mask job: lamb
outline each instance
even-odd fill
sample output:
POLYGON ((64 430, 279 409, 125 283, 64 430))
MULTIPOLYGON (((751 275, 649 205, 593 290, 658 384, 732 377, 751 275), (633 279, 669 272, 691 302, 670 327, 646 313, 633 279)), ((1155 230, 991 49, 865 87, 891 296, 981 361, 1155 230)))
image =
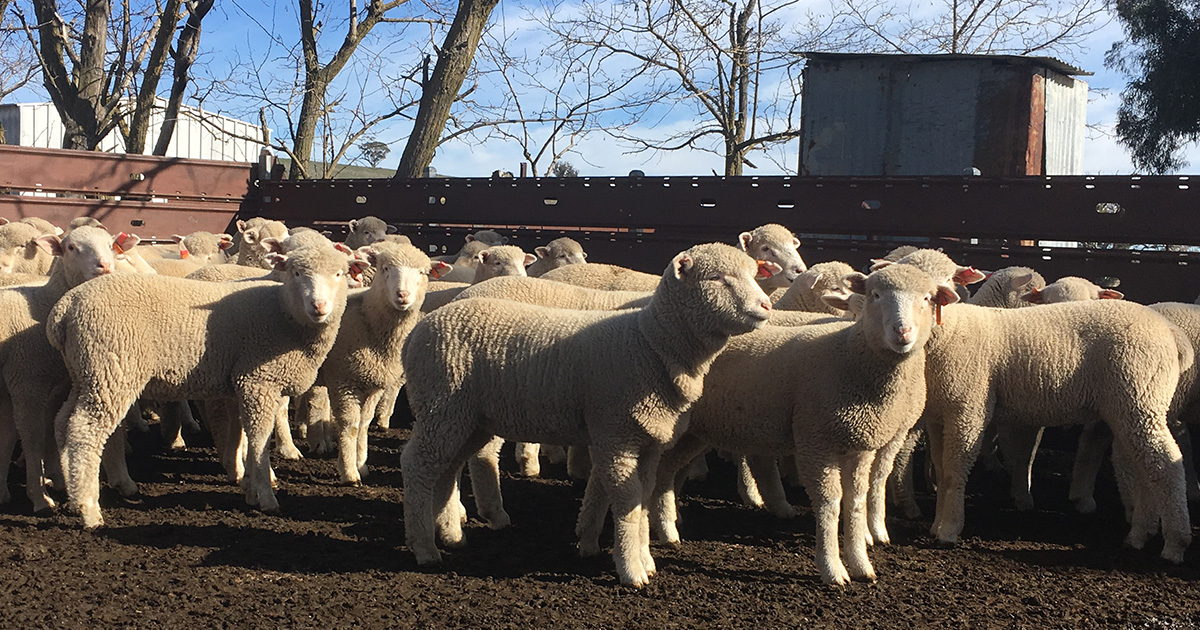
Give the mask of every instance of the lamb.
POLYGON ((37 238, 43 234, 38 228, 27 223, 16 222, 0 225, 0 273, 17 273, 39 275, 44 275, 49 271, 53 257, 37 244, 37 238))
POLYGON ((826 313, 842 317, 846 310, 837 308, 822 299, 826 294, 849 299, 850 294, 840 281, 855 270, 848 264, 840 261, 831 261, 816 264, 799 274, 773 306, 778 310, 785 310, 826 313))
POLYGON ((273 266, 268 260, 269 252, 262 244, 266 238, 284 239, 289 236, 286 225, 279 221, 259 219, 252 224, 239 224, 239 229, 242 229, 237 255, 237 264, 250 267, 258 267, 270 270, 273 266))
POLYGON ((1116 448, 1133 467, 1140 497, 1126 544, 1141 549, 1161 519, 1165 543, 1161 557, 1179 563, 1191 539, 1181 454, 1168 429, 1167 417, 1181 372, 1192 365, 1192 348, 1182 332, 1148 308, 1116 299, 1048 305, 1032 309, 992 309, 965 304, 943 309, 943 326, 938 326, 926 348, 928 394, 926 416, 932 457, 938 474, 938 510, 931 532, 941 543, 956 543, 963 527, 963 506, 966 477, 978 454, 982 436, 989 421, 1003 425, 1049 426, 1084 422, 1097 412, 1114 433, 1116 448))
MULTIPOLYGON (((491 247, 477 254, 478 267, 474 271, 473 285, 481 283, 488 279, 506 276, 526 276, 526 268, 535 258, 531 255, 526 253, 516 246, 505 245, 491 247)), ((443 306, 460 294, 466 288, 457 286, 442 287, 440 282, 431 285, 432 290, 425 297, 421 310, 427 313, 443 306)), ((442 266, 434 276, 443 279, 446 271, 452 271, 442 266)))
POLYGON ((708 372, 704 394, 691 410, 686 432, 662 457, 650 522, 663 541, 678 544, 674 493, 678 475, 689 461, 712 445, 753 456, 748 458, 759 479, 775 481, 763 487, 765 500, 787 505, 774 466, 775 457, 794 457, 801 481, 810 496, 817 522, 817 567, 824 583, 844 584, 851 579, 876 579, 866 550, 867 541, 889 542, 879 506, 868 506, 868 481, 877 486, 890 473, 890 457, 875 452, 888 447, 894 450, 921 415, 925 400, 925 365, 923 348, 934 326, 934 306, 953 303, 958 297, 950 283, 939 284, 921 270, 897 264, 865 276, 856 272, 845 276, 851 291, 867 296, 862 317, 856 322, 839 322, 794 328, 770 327, 733 339, 708 372), (840 559, 837 530, 840 503, 847 509, 843 514, 846 565, 840 559), (763 382, 776 383, 769 395, 763 393, 763 382))
POLYGON ((1034 287, 1020 297, 1025 301, 1035 304, 1043 304, 1104 299, 1123 299, 1124 295, 1120 292, 1112 289, 1104 289, 1083 278, 1068 276, 1059 279, 1041 288, 1034 287))
POLYGON ((539 277, 550 270, 573 264, 582 264, 586 263, 587 254, 578 242, 568 237, 560 237, 549 242, 548 245, 535 248, 535 254, 537 258, 526 270, 529 277, 539 277))
POLYGON ((346 299, 347 255, 330 248, 309 248, 286 255, 272 253, 266 257, 283 276, 283 283, 206 283, 158 276, 116 275, 84 284, 67 293, 52 309, 46 330, 52 346, 62 353, 73 383, 66 403, 56 419, 56 431, 63 456, 70 500, 81 512, 86 529, 104 524, 98 503, 98 465, 103 445, 139 394, 157 400, 236 398, 249 449, 244 487, 248 503, 268 513, 279 510, 271 485, 268 442, 283 396, 298 396, 313 385, 318 369, 335 341, 346 299))
POLYGON ((66 230, 68 232, 79 227, 97 227, 102 229, 106 229, 104 225, 99 220, 89 216, 82 216, 74 218, 70 221, 66 230))
POLYGON ((808 268, 798 252, 800 242, 790 230, 778 224, 766 224, 751 231, 739 234, 738 243, 742 250, 755 259, 773 262, 781 266, 784 272, 760 280, 760 285, 768 292, 774 289, 786 287, 808 268))
POLYGON ((39 230, 40 234, 44 235, 48 234, 61 235, 64 233, 63 229, 56 226, 50 222, 42 218, 36 217, 24 217, 17 222, 29 224, 39 230))
MULTIPOLYGON (((495 436, 525 441, 592 446, 593 484, 589 484, 584 506, 611 496, 615 527, 614 559, 621 582, 641 588, 655 572, 644 509, 659 456, 676 431, 679 418, 701 394, 705 373, 730 336, 760 328, 770 316, 770 301, 755 281, 755 262, 729 245, 698 245, 673 257, 649 306, 620 314, 592 311, 570 311, 489 299, 463 300, 433 312, 415 326, 402 352, 409 402, 416 418, 412 437, 402 452, 406 540, 421 566, 440 563, 435 534, 449 547, 463 546, 461 515, 454 497, 462 464, 495 436)), ((498 480, 473 478, 475 493, 498 506, 498 480)))
POLYGON ((233 238, 227 234, 215 234, 204 231, 198 231, 182 237, 177 235, 174 237, 181 246, 180 252, 187 255, 182 257, 192 258, 203 265, 218 264, 226 262, 225 251, 233 246, 233 238))
POLYGON ((370 288, 353 292, 349 296, 336 341, 320 370, 317 382, 328 390, 334 418, 339 430, 339 472, 342 483, 360 485, 367 472, 367 428, 384 393, 390 390, 395 394, 404 382, 404 372, 400 361, 401 349, 406 338, 421 316, 421 305, 430 279, 445 263, 432 261, 414 246, 378 242, 359 250, 378 271, 370 288))
MULTIPOLYGON (((46 249, 47 253, 62 259, 54 268, 46 284, 0 290, 0 396, 4 399, 0 407, 7 411, 0 419, 0 503, 9 500, 6 480, 16 436, 20 436, 25 456, 27 480, 26 489, 36 511, 51 509, 55 504, 45 492, 45 464, 52 454, 50 430, 54 414, 65 395, 69 382, 63 362, 49 346, 44 331, 48 315, 55 303, 70 289, 95 277, 112 273, 115 263, 112 236, 98 228, 82 227, 61 238, 55 235, 43 235, 37 238, 38 246, 46 249)), ((136 487, 126 474, 110 475, 110 482, 126 495, 136 492, 136 487)))
POLYGON ((350 221, 348 234, 344 241, 345 245, 353 250, 384 240, 387 235, 397 233, 397 228, 374 216, 369 216, 350 221))
POLYGON ((614 265, 599 263, 587 263, 580 265, 570 265, 546 272, 541 278, 593 289, 649 292, 655 291, 660 278, 653 275, 614 265))
POLYGON ((478 266, 478 254, 492 246, 482 241, 470 241, 464 245, 458 254, 451 256, 441 256, 433 257, 433 260, 437 260, 451 264, 452 268, 450 272, 442 276, 441 282, 465 283, 470 284, 474 277, 475 270, 478 266))

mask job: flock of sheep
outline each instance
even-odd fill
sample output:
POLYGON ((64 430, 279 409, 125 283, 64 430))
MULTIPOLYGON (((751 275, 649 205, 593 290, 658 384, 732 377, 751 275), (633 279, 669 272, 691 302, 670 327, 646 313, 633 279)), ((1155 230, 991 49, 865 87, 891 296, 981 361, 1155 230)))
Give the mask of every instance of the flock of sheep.
POLYGON ((773 224, 737 235, 737 245, 700 244, 674 256, 660 276, 588 261, 578 242, 562 237, 528 254, 491 230, 470 235, 459 254, 432 259, 376 217, 352 221, 346 242, 270 220, 239 221, 237 236, 192 233, 173 246, 141 246, 136 235, 111 234, 94 219, 79 218, 63 229, 33 218, 0 226, 0 502, 8 502, 7 473, 19 439, 29 497, 38 512, 56 507, 46 489, 63 488, 86 529, 104 525, 98 497, 101 475, 124 496, 138 492, 125 467, 125 432, 154 407, 174 446, 182 446, 181 427, 195 424, 188 401, 195 401, 230 480, 241 484, 248 503, 268 513, 278 509, 270 460, 272 435, 279 457, 298 458, 292 425, 315 453, 336 451, 340 481, 359 485, 367 475, 367 426, 387 426, 402 385, 416 422, 402 456, 406 542, 420 565, 438 564, 442 548, 461 547, 466 513, 458 489, 466 465, 478 515, 495 529, 511 524, 500 491, 498 457, 504 440, 515 441, 522 473, 539 475, 539 456, 567 458, 569 474, 588 480, 576 530, 581 555, 600 553, 600 531, 610 511, 614 522, 613 556, 621 583, 643 587, 655 573, 650 537, 678 545, 676 492, 714 446, 737 462, 742 498, 783 517, 796 514, 783 492, 785 478, 806 488, 816 517, 816 566, 826 584, 876 579, 867 548, 889 542, 885 516, 888 504, 915 518, 912 454, 924 434, 938 494, 931 535, 952 544, 962 532, 965 479, 978 457, 1001 452, 1017 506, 1031 508, 1030 469, 1043 426, 1085 423, 1070 496, 1084 513, 1096 509, 1091 490, 1109 443, 1130 529, 1125 543, 1139 549, 1161 530, 1163 558, 1178 564, 1192 538, 1187 500, 1198 495, 1186 428, 1189 406, 1200 398, 1192 345, 1200 342, 1200 305, 1137 305, 1077 277, 1048 284, 1031 268, 1005 268, 986 275, 932 250, 901 248, 876 261, 868 276, 839 261, 806 266, 791 231, 773 224))

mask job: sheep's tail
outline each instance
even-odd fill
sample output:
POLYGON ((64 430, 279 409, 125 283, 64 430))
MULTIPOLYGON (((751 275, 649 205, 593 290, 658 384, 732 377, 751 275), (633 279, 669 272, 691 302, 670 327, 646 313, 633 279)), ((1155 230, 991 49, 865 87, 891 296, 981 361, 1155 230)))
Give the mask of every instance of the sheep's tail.
POLYGON ((1195 358, 1195 351, 1190 340, 1184 332, 1184 331, 1174 324, 1170 324, 1170 328, 1175 338, 1180 366, 1180 373, 1185 372, 1193 367, 1195 358))

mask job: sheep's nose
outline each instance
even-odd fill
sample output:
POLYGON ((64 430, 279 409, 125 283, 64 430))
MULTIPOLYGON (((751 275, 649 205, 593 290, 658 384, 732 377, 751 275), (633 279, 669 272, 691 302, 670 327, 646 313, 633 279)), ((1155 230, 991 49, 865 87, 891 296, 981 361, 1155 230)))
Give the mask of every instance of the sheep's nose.
POLYGON ((325 300, 317 300, 312 302, 313 309, 317 315, 325 315, 329 313, 331 308, 330 303, 325 300))
POLYGON ((411 292, 407 290, 399 290, 398 295, 399 299, 403 300, 407 300, 411 294, 411 292))
POLYGON ((112 273, 113 263, 110 261, 104 261, 97 264, 97 270, 101 275, 108 274, 112 273))
POLYGON ((772 310, 772 305, 768 298, 760 301, 760 305, 764 310, 768 311, 768 312, 772 310))
POLYGON ((895 326, 894 330, 900 339, 906 341, 911 339, 915 334, 915 328, 911 325, 904 325, 902 326, 895 326))
POLYGON ((805 265, 802 263, 791 270, 797 275, 804 273, 807 269, 805 265))

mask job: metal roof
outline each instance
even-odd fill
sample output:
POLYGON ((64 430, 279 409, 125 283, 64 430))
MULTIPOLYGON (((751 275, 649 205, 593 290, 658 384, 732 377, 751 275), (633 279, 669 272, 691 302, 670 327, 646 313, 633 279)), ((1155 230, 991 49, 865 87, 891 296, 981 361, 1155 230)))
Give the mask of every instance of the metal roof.
POLYGON ((935 54, 852 53, 845 53, 810 51, 796 51, 796 54, 808 59, 821 60, 886 59, 927 62, 977 60, 1016 64, 1031 64, 1041 66, 1064 75, 1075 76, 1090 76, 1094 74, 1053 58, 1012 55, 935 54))

